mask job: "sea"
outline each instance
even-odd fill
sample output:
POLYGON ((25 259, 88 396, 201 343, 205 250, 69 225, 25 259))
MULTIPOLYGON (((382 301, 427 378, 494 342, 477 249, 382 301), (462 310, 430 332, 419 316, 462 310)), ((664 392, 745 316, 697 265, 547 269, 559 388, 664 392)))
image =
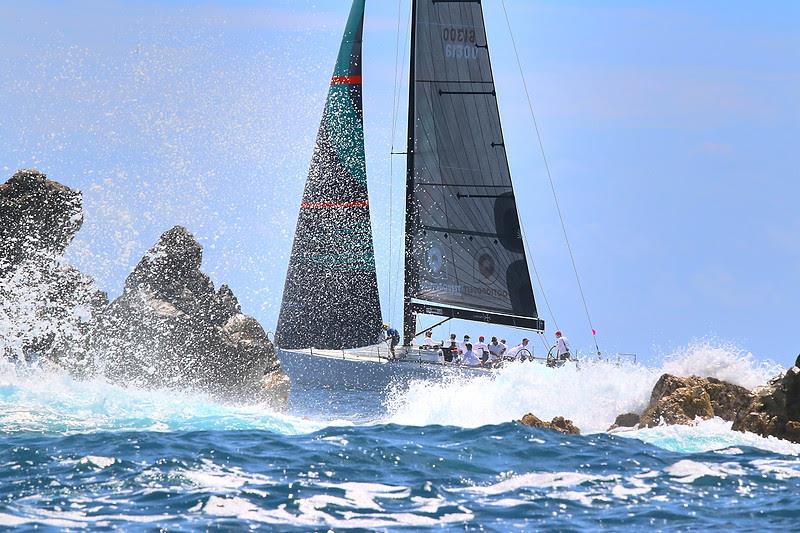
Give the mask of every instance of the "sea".
POLYGON ((293 390, 287 411, 277 412, 264 405, 227 405, 192 392, 137 390, 99 379, 86 383, 36 366, 0 363, 0 530, 232 531, 261 530, 288 531, 621 531, 797 530, 800 523, 800 445, 730 430, 731 423, 718 419, 698 421, 693 425, 607 431, 618 413, 643 410, 661 373, 711 375, 750 387, 762 384, 781 369, 732 348, 698 343, 656 365, 583 360, 578 367, 555 369, 532 363, 512 365, 493 374, 448 382, 399 383, 384 393, 349 390, 293 390), (579 437, 526 427, 515 421, 529 411, 546 420, 561 414, 583 430, 579 437))

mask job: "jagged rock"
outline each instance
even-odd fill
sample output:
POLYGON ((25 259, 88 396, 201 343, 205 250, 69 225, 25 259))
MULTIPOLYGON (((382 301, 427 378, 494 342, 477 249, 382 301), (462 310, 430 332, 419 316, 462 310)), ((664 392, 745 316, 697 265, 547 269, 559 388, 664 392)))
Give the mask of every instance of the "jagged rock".
POLYGON ((778 376, 769 381, 767 385, 756 389, 753 399, 746 407, 740 410, 734 421, 732 429, 739 431, 746 431, 755 433, 762 436, 773 436, 800 443, 800 368, 794 366, 785 373, 778 376))
POLYGON ((709 376, 703 386, 710 396, 713 410, 715 416, 727 421, 733 421, 740 410, 745 407, 752 401, 753 393, 749 390, 743 387, 726 382, 709 376))
POLYGON ((633 413, 625 413, 617 416, 613 425, 608 429, 610 430, 622 427, 631 428, 636 427, 640 422, 641 418, 639 414, 633 413))
POLYGON ((105 361, 105 374, 116 381, 144 387, 179 387, 200 390, 230 399, 252 400, 256 396, 277 399, 277 404, 285 404, 288 392, 288 379, 282 372, 274 349, 262 327, 255 319, 242 314, 237 300, 228 286, 222 286, 217 292, 209 277, 200 271, 202 247, 184 227, 176 226, 162 235, 158 243, 148 251, 127 279, 122 296, 113 301, 101 318, 90 342, 91 351, 105 361))
MULTIPOLYGON (((80 228, 83 222, 80 193, 48 179, 45 175, 34 169, 20 169, 4 184, 0 185, 0 241, 3 245, 0 249, 0 263, 5 263, 5 269, 9 268, 35 255, 60 256, 80 228)), ((0 273, 4 266, 0 265, 0 273)))
POLYGON ((251 401, 276 400, 277 406, 287 403, 288 379, 280 368, 274 347, 257 321, 244 315, 234 294, 225 284, 216 292, 210 279, 200 271, 202 249, 189 232, 179 226, 165 233, 127 278, 123 295, 110 305, 105 294, 97 289, 92 279, 63 262, 63 253, 83 223, 81 193, 50 180, 37 170, 20 170, 0 188, 0 318, 0 355, 18 359, 34 357, 64 367, 79 378, 100 371, 112 380, 146 386, 197 388, 229 398, 251 401))
POLYGON ((679 377, 664 373, 653 388, 649 405, 642 415, 640 423, 642 426, 651 427, 664 423, 669 424, 691 424, 696 417, 707 419, 716 416, 732 421, 738 410, 749 403, 753 394, 745 388, 713 378, 702 378, 697 376, 679 377))
POLYGON ((556 417, 550 422, 543 421, 531 413, 528 413, 522 417, 520 422, 525 425, 537 428, 542 428, 556 431, 567 434, 580 434, 580 430, 574 425, 572 421, 560 416, 556 417))
POLYGON ((655 405, 651 405, 642 415, 641 423, 647 427, 653 427, 663 422, 669 425, 674 424, 691 424, 697 416, 704 419, 713 418, 713 410, 708 393, 701 386, 691 386, 680 388, 660 399, 655 405))
POLYGON ((38 357, 51 362, 56 362, 74 372, 80 372, 88 363, 85 353, 85 338, 97 315, 108 303, 105 293, 97 289, 92 279, 63 261, 63 252, 83 223, 80 193, 48 179, 35 169, 18 170, 5 184, 0 185, 0 302, 0 314, 5 318, 0 323, 0 343, 3 355, 12 358, 38 357))

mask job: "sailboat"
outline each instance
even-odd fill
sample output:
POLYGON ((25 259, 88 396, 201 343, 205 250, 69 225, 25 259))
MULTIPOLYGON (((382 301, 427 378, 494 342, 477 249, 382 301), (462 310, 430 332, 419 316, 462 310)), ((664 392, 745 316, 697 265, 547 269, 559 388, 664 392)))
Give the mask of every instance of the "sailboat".
POLYGON ((443 363, 440 352, 414 348, 418 314, 438 317, 442 320, 461 319, 543 332, 546 325, 537 312, 503 136, 481 1, 412 0, 405 219, 404 305, 403 342, 392 355, 382 340, 382 321, 370 217, 364 142, 362 95, 362 42, 365 0, 354 0, 338 55, 301 204, 276 333, 280 359, 293 382, 364 388, 382 387, 391 382, 416 377, 426 378, 481 371, 443 363))

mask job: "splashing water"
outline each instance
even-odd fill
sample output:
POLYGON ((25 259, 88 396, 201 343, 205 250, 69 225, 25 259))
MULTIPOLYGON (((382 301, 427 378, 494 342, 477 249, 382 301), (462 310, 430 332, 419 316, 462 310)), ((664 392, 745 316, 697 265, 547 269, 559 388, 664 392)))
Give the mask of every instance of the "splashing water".
POLYGON ((5 362, 0 365, 0 431, 7 433, 33 432, 63 434, 67 435, 105 431, 182 431, 255 429, 284 434, 308 433, 326 426, 340 424, 335 421, 315 422, 277 413, 265 405, 226 405, 215 401, 204 394, 162 390, 145 390, 115 385, 100 377, 87 381, 77 381, 62 373, 5 362))
POLYGON ((707 340, 696 342, 673 352, 667 356, 660 370, 665 373, 681 376, 697 375, 703 377, 713 377, 739 385, 749 389, 765 384, 768 380, 784 370, 781 366, 769 361, 757 361, 751 353, 741 349, 732 344, 715 344, 707 340))
POLYGON ((772 437, 765 438, 751 433, 745 433, 731 430, 732 423, 718 418, 707 420, 699 420, 692 426, 675 425, 624 431, 615 433, 620 436, 632 437, 666 450, 682 453, 700 453, 712 451, 721 451, 732 455, 744 453, 740 448, 754 448, 784 455, 800 455, 800 445, 772 437))
POLYGON ((584 432, 606 431, 620 413, 640 412, 647 406, 653 386, 664 372, 681 376, 698 375, 704 377, 715 377, 749 388, 762 384, 779 372, 779 367, 773 364, 756 362, 751 355, 729 346, 718 346, 703 343, 690 345, 668 356, 660 368, 650 368, 636 364, 618 365, 600 361, 581 362, 579 367, 568 365, 559 369, 548 368, 543 365, 522 363, 503 368, 494 375, 442 383, 412 382, 407 390, 395 391, 388 401, 391 422, 409 425, 452 425, 464 427, 476 427, 519 419, 525 413, 532 412, 542 419, 563 416, 574 421, 584 432))

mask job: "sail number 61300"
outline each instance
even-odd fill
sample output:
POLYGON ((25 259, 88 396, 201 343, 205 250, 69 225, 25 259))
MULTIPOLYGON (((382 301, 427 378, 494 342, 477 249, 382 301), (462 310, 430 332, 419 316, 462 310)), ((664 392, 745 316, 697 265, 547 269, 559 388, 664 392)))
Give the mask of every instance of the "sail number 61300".
POLYGON ((476 40, 476 31, 473 29, 470 30, 462 28, 443 28, 442 33, 444 41, 470 43, 475 44, 476 40))

